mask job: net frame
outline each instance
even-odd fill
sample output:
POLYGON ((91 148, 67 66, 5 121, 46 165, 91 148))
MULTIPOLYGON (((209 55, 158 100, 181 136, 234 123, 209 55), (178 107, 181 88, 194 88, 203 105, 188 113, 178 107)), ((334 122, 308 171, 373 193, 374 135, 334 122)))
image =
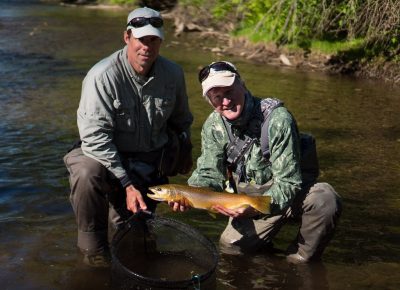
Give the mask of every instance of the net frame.
POLYGON ((189 225, 171 218, 161 217, 154 214, 142 214, 132 215, 115 234, 112 240, 111 246, 112 268, 112 283, 115 285, 120 285, 120 289, 186 289, 190 288, 195 289, 200 289, 200 285, 215 277, 215 271, 218 264, 219 257, 217 248, 213 242, 199 231, 193 227, 189 225), (123 239, 130 231, 138 229, 139 226, 145 228, 155 226, 153 225, 168 227, 197 241, 211 256, 211 262, 212 264, 206 272, 199 275, 193 275, 191 279, 175 280, 163 280, 145 276, 135 272, 125 266, 119 259, 117 254, 118 246, 123 239))

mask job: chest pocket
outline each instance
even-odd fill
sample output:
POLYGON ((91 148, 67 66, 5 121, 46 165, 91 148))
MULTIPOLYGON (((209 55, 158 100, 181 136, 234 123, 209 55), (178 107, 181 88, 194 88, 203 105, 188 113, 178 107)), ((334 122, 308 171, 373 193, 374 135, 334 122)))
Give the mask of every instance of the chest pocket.
POLYGON ((175 85, 167 85, 162 95, 163 96, 154 96, 154 103, 153 122, 153 128, 155 129, 163 127, 171 115, 176 101, 176 89, 175 85))
POLYGON ((122 103, 118 100, 114 100, 113 105, 116 111, 115 118, 116 125, 116 129, 119 131, 123 131, 132 132, 136 130, 136 123, 134 111, 134 108, 129 108, 125 105, 121 104, 122 103))
POLYGON ((266 161, 262 154, 261 147, 260 149, 259 144, 255 144, 252 149, 250 153, 249 157, 246 161, 246 173, 250 180, 254 180, 256 184, 260 185, 265 183, 271 179, 272 175, 269 162, 266 161))

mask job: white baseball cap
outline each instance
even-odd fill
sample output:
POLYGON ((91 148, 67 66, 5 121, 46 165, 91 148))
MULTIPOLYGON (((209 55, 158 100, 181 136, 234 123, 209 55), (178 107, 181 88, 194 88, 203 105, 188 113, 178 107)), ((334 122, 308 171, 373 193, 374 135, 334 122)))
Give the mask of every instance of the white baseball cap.
POLYGON ((163 22, 161 15, 158 11, 152 9, 147 7, 142 7, 134 10, 130 12, 127 18, 127 30, 131 30, 132 35, 136 38, 140 38, 146 36, 152 35, 164 39, 163 22), (134 25, 134 22, 137 22, 137 25, 134 25))
POLYGON ((207 93, 211 89, 215 87, 227 87, 233 85, 236 77, 240 77, 235 66, 231 63, 226 61, 221 61, 217 62, 214 62, 207 66, 202 69, 199 74, 199 79, 201 82, 204 97, 207 93))

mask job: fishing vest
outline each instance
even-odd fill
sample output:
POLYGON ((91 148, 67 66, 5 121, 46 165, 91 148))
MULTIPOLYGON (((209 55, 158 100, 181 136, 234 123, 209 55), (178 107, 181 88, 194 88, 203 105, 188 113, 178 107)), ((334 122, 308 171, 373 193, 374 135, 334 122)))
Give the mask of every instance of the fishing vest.
MULTIPOLYGON (((284 103, 278 99, 274 98, 266 98, 259 101, 260 109, 256 108, 253 119, 249 122, 254 122, 255 120, 256 125, 251 126, 250 130, 253 137, 246 135, 242 138, 233 135, 232 131, 226 120, 221 116, 228 134, 229 140, 230 142, 227 147, 226 154, 228 166, 228 169, 236 173, 238 177, 238 182, 249 182, 246 180, 245 161, 245 155, 260 136, 260 145, 264 159, 269 163, 270 154, 268 128, 271 114, 274 109, 284 106, 284 103)), ((310 184, 316 181, 319 175, 319 166, 317 154, 315 138, 311 134, 300 132, 300 142, 301 156, 300 165, 303 184, 310 184)))

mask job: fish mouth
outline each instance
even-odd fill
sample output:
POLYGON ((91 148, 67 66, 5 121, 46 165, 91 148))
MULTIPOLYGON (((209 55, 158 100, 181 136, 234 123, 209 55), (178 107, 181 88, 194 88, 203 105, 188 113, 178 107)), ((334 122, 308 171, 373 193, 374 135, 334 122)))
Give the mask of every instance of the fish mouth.
POLYGON ((158 201, 164 201, 165 199, 161 197, 155 192, 150 189, 149 190, 147 193, 147 196, 152 199, 158 201))

